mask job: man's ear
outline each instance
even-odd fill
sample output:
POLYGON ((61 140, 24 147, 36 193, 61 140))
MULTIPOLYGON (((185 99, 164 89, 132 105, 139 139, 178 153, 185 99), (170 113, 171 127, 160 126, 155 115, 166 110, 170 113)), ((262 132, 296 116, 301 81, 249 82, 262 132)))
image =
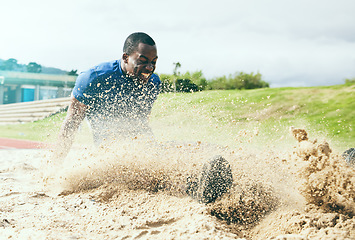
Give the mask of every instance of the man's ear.
POLYGON ((124 53, 123 52, 122 58, 125 64, 126 63, 127 65, 128 61, 128 54, 124 53))

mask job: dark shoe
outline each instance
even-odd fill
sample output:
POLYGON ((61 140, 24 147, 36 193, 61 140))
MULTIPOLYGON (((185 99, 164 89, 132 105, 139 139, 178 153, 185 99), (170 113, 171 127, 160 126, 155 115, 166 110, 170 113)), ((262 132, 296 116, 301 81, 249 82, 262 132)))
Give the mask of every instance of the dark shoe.
POLYGON ((196 198, 196 196, 198 189, 198 179, 195 177, 194 177, 191 176, 187 178, 186 189, 186 193, 193 198, 196 198))
POLYGON ((199 202, 207 204, 215 201, 219 197, 228 191, 231 187, 233 182, 233 178, 231 169, 229 163, 221 156, 216 156, 204 164, 200 177, 200 178, 195 180, 191 178, 188 178, 187 187, 186 191, 191 197, 196 198, 199 202))
POLYGON ((342 154, 342 155, 347 163, 349 165, 353 167, 355 167, 355 148, 351 148, 347 150, 342 154))

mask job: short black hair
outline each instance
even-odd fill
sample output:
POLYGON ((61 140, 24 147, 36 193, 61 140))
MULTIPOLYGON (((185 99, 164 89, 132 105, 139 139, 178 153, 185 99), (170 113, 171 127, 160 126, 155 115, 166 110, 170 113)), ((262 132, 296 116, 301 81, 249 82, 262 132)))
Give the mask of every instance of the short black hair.
POLYGON ((129 55, 133 53, 134 51, 138 51, 137 50, 139 43, 143 43, 149 45, 154 46, 155 44, 154 40, 147 34, 142 32, 137 32, 130 34, 125 41, 123 49, 123 52, 129 55))

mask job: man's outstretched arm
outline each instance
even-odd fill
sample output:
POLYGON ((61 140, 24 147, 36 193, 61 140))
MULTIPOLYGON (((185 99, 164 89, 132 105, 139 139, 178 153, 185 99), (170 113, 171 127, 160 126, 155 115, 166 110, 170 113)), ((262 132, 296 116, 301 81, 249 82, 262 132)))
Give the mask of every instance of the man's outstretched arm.
POLYGON ((86 111, 88 107, 84 104, 80 102, 73 96, 67 112, 67 115, 63 123, 59 133, 58 140, 56 147, 54 150, 54 157, 60 159, 64 159, 67 155, 72 145, 75 135, 80 124, 86 116, 86 111))

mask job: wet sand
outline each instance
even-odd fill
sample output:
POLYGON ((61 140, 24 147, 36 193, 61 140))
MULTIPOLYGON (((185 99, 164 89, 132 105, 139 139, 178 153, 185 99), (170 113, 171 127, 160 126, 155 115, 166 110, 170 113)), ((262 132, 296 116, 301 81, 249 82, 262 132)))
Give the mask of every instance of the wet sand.
POLYGON ((307 133, 297 129, 292 131, 295 137, 294 147, 283 151, 261 150, 253 152, 199 142, 191 143, 154 143, 136 140, 117 144, 113 143, 101 148, 74 149, 63 162, 52 162, 50 150, 1 150, 0 178, 2 183, 0 194, 0 239, 239 239, 355 239, 355 188, 354 169, 346 165, 338 153, 331 151, 329 144, 308 139, 307 133), (215 202, 207 205, 199 203, 185 194, 185 183, 188 176, 198 176, 203 164, 214 155, 222 155, 229 161, 233 172, 234 181, 232 189, 215 202))

